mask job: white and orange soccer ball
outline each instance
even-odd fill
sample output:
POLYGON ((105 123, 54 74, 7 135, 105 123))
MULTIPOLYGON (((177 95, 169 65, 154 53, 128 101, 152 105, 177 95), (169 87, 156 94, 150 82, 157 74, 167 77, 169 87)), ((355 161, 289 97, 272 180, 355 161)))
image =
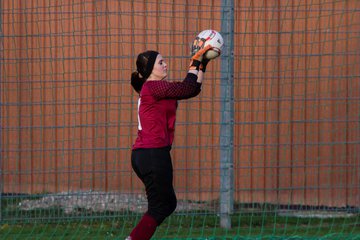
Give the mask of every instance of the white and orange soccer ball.
POLYGON ((194 49, 199 48, 204 47, 210 44, 212 47, 212 49, 208 50, 204 55, 205 58, 210 60, 213 59, 217 58, 221 53, 224 43, 224 42, 223 38, 219 32, 211 29, 207 29, 209 30, 204 30, 197 35, 193 43, 191 48, 191 52, 194 52, 194 49))

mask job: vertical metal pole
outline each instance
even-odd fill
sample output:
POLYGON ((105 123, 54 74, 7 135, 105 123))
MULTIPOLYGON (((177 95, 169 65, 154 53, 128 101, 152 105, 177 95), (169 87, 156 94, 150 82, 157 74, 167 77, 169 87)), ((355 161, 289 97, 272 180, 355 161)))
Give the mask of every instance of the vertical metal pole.
POLYGON ((234 84, 233 80, 234 74, 234 55, 233 51, 234 47, 234 0, 222 0, 221 27, 221 33, 224 39, 224 48, 221 57, 221 116, 220 139, 220 200, 220 223, 221 227, 229 229, 231 226, 231 215, 233 212, 234 175, 233 164, 233 151, 234 147, 233 140, 234 118, 234 84))
MULTIPOLYGON (((1 96, 2 96, 3 87, 2 80, 2 74, 3 53, 4 50, 3 45, 3 38, 2 15, 2 1, 0 0, 0 124, 2 125, 2 105, 3 105, 1 96)), ((2 126, 0 128, 0 224, 2 220, 2 210, 3 182, 3 175, 2 170, 3 172, 2 166, 3 168, 2 159, 2 154, 1 156, 2 150, 2 126)))

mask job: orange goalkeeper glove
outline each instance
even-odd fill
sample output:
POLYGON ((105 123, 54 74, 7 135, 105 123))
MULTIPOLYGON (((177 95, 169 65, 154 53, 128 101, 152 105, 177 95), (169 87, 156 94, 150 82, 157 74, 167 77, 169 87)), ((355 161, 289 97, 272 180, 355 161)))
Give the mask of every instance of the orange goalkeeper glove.
POLYGON ((194 54, 191 58, 190 65, 189 69, 192 70, 199 70, 201 64, 203 59, 203 55, 210 49, 213 47, 210 45, 205 46, 207 47, 202 48, 194 53, 194 54))

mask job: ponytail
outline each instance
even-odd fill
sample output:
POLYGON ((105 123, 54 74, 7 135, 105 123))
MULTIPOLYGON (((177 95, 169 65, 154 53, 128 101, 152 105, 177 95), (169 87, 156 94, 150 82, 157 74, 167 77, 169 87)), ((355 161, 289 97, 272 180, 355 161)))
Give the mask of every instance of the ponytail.
POLYGON ((144 83, 145 83, 146 79, 141 76, 138 71, 136 71, 131 74, 131 84, 134 90, 138 93, 140 93, 141 90, 144 83))

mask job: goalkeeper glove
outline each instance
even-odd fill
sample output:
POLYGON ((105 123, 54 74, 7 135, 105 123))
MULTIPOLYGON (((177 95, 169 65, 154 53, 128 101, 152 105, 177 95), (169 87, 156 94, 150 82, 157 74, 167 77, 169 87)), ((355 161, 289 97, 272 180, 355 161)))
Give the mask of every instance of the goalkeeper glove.
POLYGON ((206 70, 206 67, 208 63, 210 60, 211 59, 203 58, 200 65, 199 69, 203 72, 207 71, 206 70))
POLYGON ((200 49, 204 48, 204 47, 206 40, 207 39, 197 37, 196 38, 193 43, 191 47, 191 56, 194 56, 200 49))
MULTIPOLYGON (((207 47, 202 47, 201 49, 196 51, 195 53, 191 58, 190 65, 189 69, 192 70, 199 70, 203 60, 203 56, 208 50, 212 48, 212 46, 210 45, 205 46, 207 47)), ((205 64, 205 69, 206 67, 207 61, 205 64)))

